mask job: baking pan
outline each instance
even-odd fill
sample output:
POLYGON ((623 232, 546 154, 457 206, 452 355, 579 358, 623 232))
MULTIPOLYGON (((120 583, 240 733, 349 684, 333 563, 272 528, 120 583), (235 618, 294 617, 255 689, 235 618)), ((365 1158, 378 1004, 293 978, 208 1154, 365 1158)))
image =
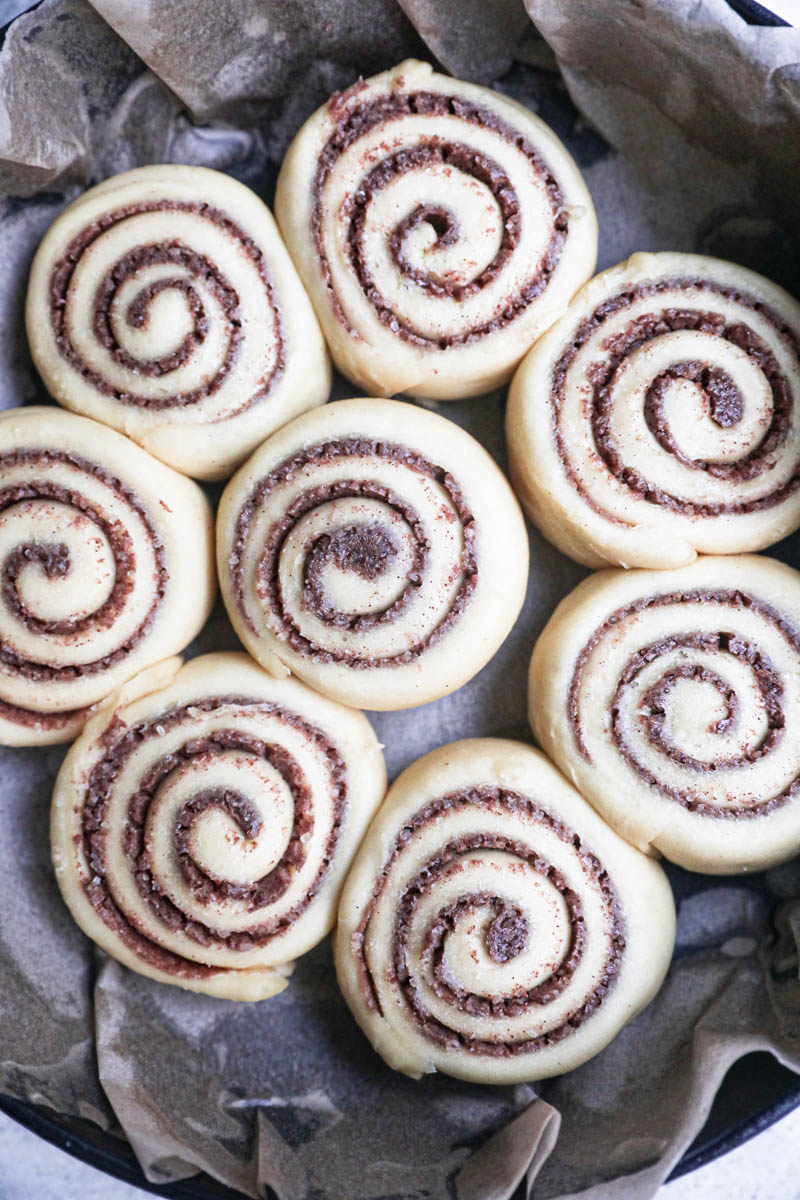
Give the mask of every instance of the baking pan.
MULTIPOLYGON (((753 1137, 800 1105, 800 1079, 768 1053, 751 1053, 735 1063, 723 1080, 705 1126, 674 1169, 669 1179, 677 1178, 701 1167, 753 1137)), ((146 1180, 131 1148, 125 1139, 101 1128, 91 1122, 0 1095, 0 1110, 17 1122, 64 1151, 109 1175, 156 1195, 181 1200, 234 1200, 239 1194, 203 1174, 179 1182, 158 1186, 146 1180)), ((728 0, 729 5, 751 24, 782 25, 787 23, 753 0, 728 0)), ((800 569, 800 554, 792 554, 792 565, 800 569)), ((6 24, 0 31, 0 46, 8 29, 6 24)), ((517 1195, 525 1196, 523 1184, 517 1195)))

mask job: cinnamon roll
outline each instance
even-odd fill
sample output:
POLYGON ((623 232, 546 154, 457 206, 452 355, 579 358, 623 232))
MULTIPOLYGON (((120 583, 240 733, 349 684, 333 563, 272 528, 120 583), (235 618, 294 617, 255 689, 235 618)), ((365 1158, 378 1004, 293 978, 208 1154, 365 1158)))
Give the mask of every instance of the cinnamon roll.
POLYGON ((285 988, 293 960, 319 942, 333 924, 340 887, 358 843, 385 790, 385 772, 380 748, 365 716, 317 695, 297 681, 272 679, 243 654, 209 654, 181 666, 178 659, 163 663, 131 682, 115 702, 92 719, 65 759, 54 789, 51 830, 53 864, 64 899, 84 932, 124 965, 154 979, 199 992, 239 1000, 261 1000, 285 988))
POLYGON ((522 743, 479 738, 442 747, 414 763, 395 781, 356 857, 342 895, 335 941, 336 970, 344 996, 366 1035, 389 1065, 415 1078, 434 1070, 481 1083, 510 1083, 534 1080, 571 1070, 600 1051, 656 993, 668 968, 674 941, 674 909, 670 887, 661 867, 619 838, 541 754, 522 743))
POLYGON ((86 721, 90 709, 143 668, 180 650, 201 630, 215 595, 211 512, 199 488, 105 426, 56 408, 25 407, 0 414, 0 744, 40 744, 72 739, 86 721))
POLYGON ((584 581, 558 607, 535 646, 530 671, 530 720, 539 743, 618 832, 643 850, 656 850, 688 869, 715 874, 763 869, 800 854, 800 573, 762 556, 703 557, 686 567, 667 572, 606 570, 584 581))
POLYGON ((313 302, 338 369, 368 392, 385 396, 398 392, 446 400, 479 394, 506 382, 523 354, 564 309, 577 288, 593 273, 598 229, 591 198, 574 162, 552 130, 523 106, 494 91, 434 73, 427 63, 410 60, 333 96, 302 126, 284 160, 276 192, 276 215, 287 245, 313 302))
POLYGON ((324 694, 358 707, 388 710, 415 706, 452 691, 472 677, 496 653, 520 611, 527 582, 528 544, 523 519, 507 481, 483 448, 455 424, 411 404, 379 399, 335 401, 301 417, 270 438, 230 482, 221 500, 217 528, 218 564, 224 601, 237 632, 254 657, 275 674, 291 671, 324 694))
POLYGON ((327 353, 316 319, 268 209, 250 189, 224 174, 203 168, 164 164, 128 171, 92 188, 68 207, 51 226, 34 257, 27 298, 26 321, 31 354, 48 390, 64 406, 111 425, 178 470, 203 479, 225 479, 267 435, 294 416, 327 399, 331 380, 327 353))
POLYGON ((734 553, 767 547, 800 525, 800 305, 775 284, 739 266, 694 254, 641 254, 597 276, 576 296, 565 315, 529 353, 514 378, 508 406, 508 441, 513 482, 525 506, 547 537, 567 554, 588 565, 669 567, 687 564, 699 553, 734 553))

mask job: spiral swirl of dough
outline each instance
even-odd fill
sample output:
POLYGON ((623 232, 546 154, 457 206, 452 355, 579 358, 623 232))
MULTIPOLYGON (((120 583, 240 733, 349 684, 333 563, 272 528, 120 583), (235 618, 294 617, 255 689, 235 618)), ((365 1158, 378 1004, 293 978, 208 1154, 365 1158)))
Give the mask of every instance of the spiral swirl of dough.
POLYGON ((540 753, 520 743, 481 738, 442 747, 410 766, 393 785, 355 860, 342 896, 335 946, 338 977, 347 1002, 373 1045, 391 1066, 415 1077, 434 1069, 477 1082, 508 1083, 547 1077, 573 1068, 597 1053, 655 995, 669 964, 674 938, 674 910, 669 886, 660 866, 619 839, 540 753))
POLYGON ((288 669, 331 698, 369 709, 398 709, 422 703, 459 687, 486 663, 506 637, 521 608, 527 580, 528 548, 523 519, 507 482, 483 448, 455 424, 409 404, 385 399, 337 401, 295 420, 263 445, 230 483, 221 501, 217 531, 219 573, 226 606, 239 636, 256 659, 277 674, 288 669))
POLYGON ((315 317, 268 209, 250 189, 221 173, 197 167, 158 165, 125 172, 89 190, 65 210, 44 237, 32 265, 26 311, 28 338, 34 362, 52 395, 67 407, 120 429, 174 468, 202 479, 226 478, 268 434, 294 416, 327 399, 331 379, 327 353, 315 317))
POLYGON ((397 392, 446 399, 478 394, 505 382, 528 347, 563 311, 573 294, 595 269, 597 230, 591 198, 573 161, 553 131, 527 109, 496 92, 434 73, 428 64, 411 60, 335 95, 301 129, 284 160, 276 195, 276 216, 291 253, 317 311, 338 368, 367 391, 387 396, 397 392))
POLYGON ((26 407, 0 414, 0 744, 22 745, 70 740, 81 729, 92 707, 143 668, 182 649, 195 636, 208 616, 215 592, 211 512, 199 488, 112 430, 56 408, 26 407))
POLYGON ((386 788, 381 750, 364 715, 320 697, 296 681, 272 679, 243 654, 214 654, 195 659, 179 670, 180 660, 169 660, 134 680, 117 700, 91 721, 65 760, 54 791, 51 832, 54 867, 64 898, 81 928, 112 956, 140 973, 196 991, 245 1001, 265 998, 284 988, 293 960, 316 944, 333 925, 339 890, 358 843, 386 788))
POLYGON ((576 296, 565 315, 529 353, 514 378, 507 412, 512 478, 525 506, 549 539, 574 558, 591 566, 680 566, 692 561, 697 553, 734 553, 765 548, 798 527, 800 516, 800 305, 778 286, 738 266, 693 254, 641 254, 597 276, 576 296))
POLYGON ((761 869, 800 853, 800 573, 761 556, 702 557, 689 566, 666 572, 605 570, 583 582, 556 610, 535 648, 530 671, 530 718, 539 743, 618 832, 643 849, 654 848, 688 869, 714 873, 761 869))

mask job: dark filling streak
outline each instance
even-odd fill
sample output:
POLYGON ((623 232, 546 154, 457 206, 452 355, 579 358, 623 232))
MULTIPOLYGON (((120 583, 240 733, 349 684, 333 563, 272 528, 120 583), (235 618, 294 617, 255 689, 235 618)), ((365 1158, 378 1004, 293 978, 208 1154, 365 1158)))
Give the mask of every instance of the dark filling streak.
POLYGON ((35 541, 17 545, 3 562, 0 588, 5 606, 19 619, 23 618, 28 626, 40 631, 66 633, 71 632, 74 627, 74 619, 58 621, 42 621, 26 610, 19 592, 19 576, 26 568, 34 565, 39 566, 46 578, 53 580, 66 577, 70 570, 70 559, 68 547, 63 543, 44 543, 35 541))
MULTIPOLYGON (((49 579, 64 578, 70 573, 71 565, 67 545, 61 544, 27 543, 16 547, 3 563, 1 589, 4 602, 8 610, 31 631, 45 635, 71 636, 110 628, 121 612, 134 586, 134 571, 135 557, 131 538, 119 522, 106 522, 96 509, 85 509, 92 522, 103 528, 111 546, 115 564, 115 581, 111 594, 98 610, 81 618, 71 617, 59 620, 43 620, 30 613, 23 603, 19 591, 19 576, 27 567, 38 565, 49 579)), ((60 492, 52 498, 75 507, 76 494, 59 488, 50 488, 51 492, 60 492)), ((39 499, 43 496, 46 485, 36 484, 39 499)), ((4 506, 0 493, 0 508, 4 506)))
MULTIPOLYGON (((715 653, 729 654, 750 666, 764 705, 768 729, 760 742, 738 757, 705 762, 686 755, 666 741, 663 733, 665 714, 662 707, 671 688, 679 678, 706 680, 716 686, 727 706, 726 716, 712 728, 715 733, 726 733, 738 717, 738 703, 730 688, 715 674, 698 665, 687 664, 668 671, 643 699, 643 710, 653 709, 646 722, 651 743, 675 763, 701 774, 747 766, 769 754, 782 738, 786 721, 782 710, 783 684, 769 659, 745 640, 725 631, 715 635, 694 633, 669 637, 640 649, 632 656, 619 678, 611 708, 611 738, 621 755, 648 784, 699 816, 732 819, 766 816, 794 798, 800 786, 800 778, 794 778, 780 794, 746 806, 723 806, 710 803, 701 794, 671 787, 656 777, 634 754, 623 738, 619 720, 619 708, 624 689, 646 664, 681 647, 715 653)), ((592 761, 582 736, 579 697, 583 671, 593 651, 605 636, 631 617, 643 611, 672 605, 707 604, 751 611, 778 629, 795 656, 800 655, 800 636, 774 607, 738 590, 699 590, 683 593, 667 593, 641 599, 612 613, 594 633, 577 657, 568 692, 567 711, 579 754, 588 762, 592 761)))
MULTIPOLYGON (((785 723, 781 705, 783 689, 780 679, 767 659, 747 642, 729 635, 690 634, 685 636, 668 638, 637 651, 621 675, 611 709, 613 741, 625 759, 652 785, 659 786, 656 777, 637 758, 625 741, 620 722, 620 703, 625 689, 646 664, 679 649, 694 649, 711 653, 728 653, 750 666, 763 702, 767 718, 767 732, 757 745, 750 747, 739 756, 703 761, 682 752, 668 741, 664 735, 665 703, 672 688, 681 679, 710 682, 720 693, 727 705, 727 714, 720 723, 723 732, 730 728, 738 703, 734 692, 718 675, 696 664, 673 668, 644 696, 642 703, 650 742, 679 766, 703 774, 726 769, 737 769, 750 765, 770 753, 782 736, 785 723)), ((690 810, 695 811, 697 800, 690 793, 683 793, 690 810)))
MULTIPOLYGON (((722 736, 736 729, 740 715, 739 701, 733 688, 717 673, 696 663, 674 667, 651 687, 642 698, 641 711, 645 714, 650 741, 663 753, 679 765, 692 770, 700 771, 740 766, 764 755, 767 738, 741 759, 725 758, 703 761, 685 753, 668 738, 665 728, 670 694, 681 680, 708 684, 716 690, 725 708, 725 715, 707 727, 709 733, 722 736)), ((725 635, 690 634, 684 637, 666 639, 637 652, 626 668, 620 680, 612 709, 612 718, 616 724, 618 717, 618 705, 625 687, 646 663, 678 648, 695 648, 712 653, 730 648, 730 639, 725 635)), ((765 704, 770 712, 770 735, 784 726, 779 701, 783 686, 770 669, 769 676, 772 687, 766 688, 761 677, 756 678, 765 704)))
MULTIPOLYGON (((383 620, 387 611, 366 616, 337 610, 327 599, 323 579, 326 568, 331 562, 342 571, 354 572, 366 580, 374 580, 380 576, 397 553, 397 548, 393 540, 377 521, 356 524, 317 538, 308 551, 305 562, 303 597, 304 606, 327 624, 360 631, 374 626, 383 620)), ((424 564, 424 549, 418 545, 414 570, 420 577, 424 564)))
MULTIPOLYGON (((374 483, 365 483, 355 480, 343 480, 330 485, 322 485, 301 494, 287 509, 283 517, 273 528, 263 550, 258 573, 258 593, 266 611, 278 613, 283 621, 287 639, 294 649, 314 655, 316 661, 333 661, 318 644, 303 637, 298 626, 287 611, 279 575, 279 566, 284 543, 295 524, 307 513, 320 505, 337 499, 358 497, 382 501, 404 516, 414 544, 414 557, 407 584, 397 599, 383 610, 365 615, 335 612, 324 597, 316 597, 313 579, 321 571, 321 538, 311 546, 312 565, 312 586, 303 590, 303 605, 322 621, 362 633, 379 625, 392 623, 409 605, 426 572, 430 547, 423 528, 415 511, 390 489, 374 483)), ((346 656, 339 656, 335 661, 350 661, 346 656)))
MULTIPOLYGON (((129 800, 124 835, 125 856, 140 894, 169 932, 181 932, 201 945, 238 952, 257 949, 285 933, 320 891, 335 853, 347 806, 347 774, 343 757, 323 732, 293 712, 267 702, 232 696, 204 698, 163 714, 159 718, 119 732, 120 722, 112 722, 104 736, 104 754, 91 770, 83 805, 83 846, 90 873, 84 880, 84 892, 102 920, 141 961, 163 972, 185 978, 205 978, 230 968, 212 967, 190 961, 149 940, 116 905, 107 882, 105 816, 114 785, 129 758, 146 741, 157 738, 198 712, 215 714, 226 708, 264 713, 302 732, 321 752, 327 761, 332 798, 333 820, 316 876, 301 900, 283 916, 239 932, 212 929, 186 916, 160 892, 152 875, 143 829, 159 783, 173 770, 194 757, 237 749, 268 759, 284 777, 296 804, 292 836, 282 860, 269 874, 246 889, 252 912, 282 895, 305 856, 303 836, 313 827, 313 799, 299 765, 280 747, 236 730, 215 730, 210 736, 187 740, 179 750, 158 760, 129 800)), ((204 808, 229 804, 240 820, 253 829, 248 813, 210 788, 184 806, 176 824, 175 842, 184 877, 201 903, 239 893, 202 872, 192 860, 187 847, 192 823, 204 808)))
POLYGON ((419 205, 413 211, 400 221, 391 234, 389 240, 390 251, 399 273, 432 295, 444 296, 449 294, 441 281, 413 266, 407 258, 405 251, 405 243, 410 233, 424 223, 429 225, 435 234, 434 248, 439 249, 456 243, 460 235, 460 228, 456 215, 444 207, 428 205, 419 205))
POLYGON ((67 710, 40 712, 19 707, 0 700, 0 718, 14 724, 38 730, 47 731, 66 728, 75 720, 88 718, 91 711, 91 707, 67 710))
MULTIPOLYGON (((112 552, 115 570, 114 586, 108 598, 96 612, 75 620, 43 621, 30 614, 23 605, 17 587, 19 572, 28 565, 38 564, 50 578, 66 575, 70 568, 65 546, 33 543, 16 548, 3 564, 1 590, 4 601, 16 618, 32 631, 47 635, 82 636, 111 628, 123 609, 134 586, 136 565, 132 539, 119 521, 109 518, 78 492, 53 483, 44 478, 32 480, 0 490, 0 513, 15 504, 28 500, 52 499, 82 513, 104 533, 112 552)), ((54 450, 22 449, 0 455, 0 473, 24 465, 43 471, 56 462, 91 476, 111 490, 117 500, 131 509, 144 528, 155 562, 152 602, 142 621, 123 644, 101 658, 93 661, 60 667, 27 660, 7 642, 0 643, 0 663, 17 674, 34 681, 67 681, 106 671, 128 656, 149 632, 168 587, 168 572, 163 544, 147 510, 134 492, 102 467, 76 454, 54 450)))
POLYGON ((517 957, 526 946, 530 932, 528 923, 523 913, 517 906, 502 902, 495 902, 495 915, 486 933, 486 949, 491 959, 498 963, 505 963, 517 957))
POLYGON ((452 242, 457 234, 451 216, 442 210, 419 207, 393 230, 388 243, 402 274, 427 291, 459 300, 484 288, 500 274, 518 244, 520 233, 520 203, 507 176, 498 164, 469 146, 436 139, 389 156, 366 176, 348 196, 348 244, 352 265, 363 291, 382 323, 402 340, 427 347, 442 349, 472 343, 509 325, 545 290, 560 260, 569 225, 562 189, 539 152, 519 131, 489 110, 457 96, 421 92, 388 94, 352 108, 339 121, 321 153, 313 186, 314 203, 310 224, 322 275, 338 320, 351 333, 355 333, 341 306, 325 249, 322 229, 323 189, 337 161, 346 150, 375 127, 415 115, 450 116, 500 135, 528 159, 548 195, 553 218, 552 235, 532 278, 525 281, 495 317, 474 329, 443 337, 429 337, 397 317, 382 297, 367 267, 362 239, 368 207, 375 194, 396 176, 440 163, 478 179, 491 190, 504 225, 501 246, 491 263, 468 285, 446 279, 436 280, 409 267, 401 248, 409 230, 422 220, 429 220, 439 236, 452 242))
POLYGON ((633 322, 625 332, 605 343, 612 353, 606 367, 593 373, 594 400, 592 419, 593 436, 599 453, 611 473, 627 487, 653 503, 683 512, 711 515, 726 512, 748 512, 764 506, 764 498, 747 502, 729 502, 699 505, 674 496, 651 484, 632 468, 626 466, 614 443, 611 427, 615 375, 619 364, 634 350, 665 331, 688 328, 701 330, 740 346, 747 351, 767 377, 772 391, 773 409, 769 427, 757 446, 738 461, 724 463, 693 460, 679 452, 665 423, 662 402, 664 389, 656 383, 656 392, 645 412, 648 424, 662 446, 692 469, 701 470, 714 477, 735 482, 749 480, 768 470, 777 451, 785 441, 791 427, 792 405, 788 382, 779 370, 777 362, 762 341, 741 325, 726 326, 716 314, 669 310, 659 319, 651 315, 633 322))
MULTIPOLYGON (((769 435, 746 457, 732 462, 719 462, 692 458, 680 449, 667 423, 664 410, 667 393, 672 383, 682 378, 697 384, 706 398, 711 419, 721 427, 732 427, 740 421, 743 414, 743 400, 733 380, 723 370, 697 362, 689 362, 675 365, 660 373, 649 387, 644 403, 644 417, 649 430, 658 443, 686 467, 703 471, 718 478, 737 480, 752 478, 763 470, 769 435)), ((776 449, 774 442, 769 450, 776 449)))
POLYGON ((731 428, 741 421, 744 411, 743 399, 735 383, 723 369, 716 367, 708 367, 701 372, 701 385, 709 401, 709 414, 713 422, 721 428, 731 428))
MULTIPOLYGON (((141 247, 119 260, 97 288, 94 311, 94 332, 99 342, 106 348, 117 363, 141 375, 160 377, 184 365, 208 335, 208 321, 201 298, 191 280, 181 277, 159 279, 142 288, 127 308, 126 321, 131 328, 146 329, 150 323, 150 308, 154 299, 165 291, 179 291, 184 295, 194 326, 174 352, 160 359, 144 360, 132 356, 118 342, 112 328, 111 306, 119 287, 130 277, 151 264, 170 262, 186 268, 199 277, 214 294, 227 319, 228 342, 222 365, 203 390, 203 395, 215 392, 230 372, 241 342, 241 325, 237 295, 205 257, 193 253, 175 241, 166 245, 141 247)), ((179 399, 181 404, 189 404, 202 396, 188 392, 179 399)), ((171 406, 175 400, 159 401, 151 398, 149 408, 171 406)))
MULTIPOLYGON (((789 480, 772 493, 750 500, 700 504, 670 494, 625 465, 614 444, 611 429, 614 380, 620 366, 631 353, 655 337, 679 330, 695 330, 723 339, 743 350, 766 378, 772 394, 773 408, 771 422, 760 443, 737 463, 712 463, 690 459, 679 453, 669 430, 665 427, 661 405, 663 390, 657 379, 649 403, 649 427, 662 446, 688 466, 726 480, 746 480, 771 470, 771 458, 788 438, 793 422, 791 389, 772 352, 756 334, 742 323, 726 325, 723 314, 670 307, 634 319, 626 329, 602 343, 607 356, 593 366, 587 376, 593 392, 586 405, 597 453, 613 476, 640 499, 687 515, 710 517, 730 513, 742 514, 759 511, 782 502, 800 486, 800 461, 795 467, 789 480)), ((552 371, 551 404, 554 441, 567 478, 591 509, 618 525, 628 522, 607 511, 585 490, 573 468, 559 423, 568 373, 577 354, 611 316, 643 297, 656 297, 665 292, 697 290, 724 297, 754 311, 771 324, 797 360, 800 361, 800 338, 768 305, 742 291, 699 279, 670 278, 641 284, 609 298, 580 324, 552 371)), ((717 413, 719 425, 727 427, 740 419, 743 401, 724 371, 707 379, 712 414, 717 413)))
MULTIPOLYGON (((219 903, 228 898, 247 900, 249 911, 254 912, 276 902, 287 890, 295 873, 301 869, 306 860, 306 844, 313 831, 314 823, 311 791, 298 765, 284 749, 235 730, 216 730, 209 737, 194 739, 182 749, 182 758, 201 762, 225 751, 236 750, 270 763, 282 777, 292 797, 293 821, 289 842, 280 862, 266 875, 252 884, 232 884, 201 869, 191 857, 192 829, 199 816, 211 808, 226 812, 248 838, 255 837, 261 824, 258 814, 246 798, 232 789, 213 788, 200 790, 181 810, 176 821, 175 850, 185 882, 201 904, 219 903)), ((126 854, 142 893, 147 900, 159 888, 150 872, 150 850, 142 836, 143 824, 160 784, 176 767, 176 755, 169 755, 156 764, 131 802, 126 840, 126 854)), ((168 927, 177 910, 167 901, 168 908, 161 918, 168 927)), ((242 948, 251 948, 252 931, 248 931, 242 948)), ((241 934, 232 934, 225 942, 233 946, 241 934)))
MULTIPOLYGON (((202 301, 192 281, 176 276, 157 280, 142 288, 131 301, 126 311, 126 321, 131 328, 143 330, 149 328, 152 301, 164 291, 177 290, 184 294, 194 321, 197 345, 203 342, 208 333, 208 322, 202 301)), ((213 266, 208 262, 206 269, 209 275, 213 275, 213 266)), ((146 247, 142 249, 146 254, 151 252, 155 247, 146 247)), ((126 263, 134 256, 130 255, 121 262, 126 263)), ((235 293, 231 295, 232 304, 236 303, 235 293)), ((205 264, 207 263, 203 256, 196 256, 205 264)), ((120 269, 118 264, 111 276, 120 269)), ((137 258, 143 251, 135 252, 137 258)), ((162 368, 158 373, 164 373, 162 368)), ((103 315, 107 319, 108 313, 103 315)), ((184 361, 183 355, 180 361, 184 361)))
POLYGON ((119 286, 153 263, 173 263, 191 272, 214 294, 220 304, 229 328, 226 355, 216 374, 203 385, 187 393, 158 398, 118 390, 89 365, 70 340, 68 326, 69 290, 74 272, 85 250, 110 229, 129 218, 152 212, 183 212, 197 215, 220 228, 253 263, 263 283, 271 310, 275 315, 275 361, 270 374, 259 382, 254 393, 224 419, 238 415, 265 399, 285 369, 285 340, 277 301, 263 253, 253 239, 222 211, 206 203, 159 200, 132 204, 110 211, 93 221, 75 237, 53 269, 50 281, 50 318, 58 350, 76 371, 98 391, 126 405, 153 410, 189 406, 215 393, 229 375, 238 354, 243 336, 238 294, 215 265, 177 240, 138 247, 118 261, 97 288, 92 319, 97 337, 121 364, 144 375, 164 375, 184 364, 207 334, 207 322, 198 294, 187 280, 165 280, 149 285, 128 310, 129 324, 141 327, 146 324, 147 307, 157 293, 165 287, 177 287, 185 292, 194 320, 194 330, 172 355, 147 364, 131 357, 118 344, 111 328, 110 307, 119 286))
POLYGON ((487 848, 505 851, 528 863, 561 893, 569 912, 570 932, 567 954, 546 981, 530 989, 517 988, 511 996, 481 995, 460 987, 448 973, 446 961, 446 937, 455 927, 457 921, 481 906, 491 905, 495 909, 493 945, 505 956, 494 961, 507 962, 521 949, 527 935, 527 924, 519 909, 510 912, 504 901, 486 893, 465 895, 441 911, 427 933, 421 954, 422 962, 431 962, 431 988, 439 998, 464 1012, 486 1019, 514 1018, 523 1015, 530 1006, 544 1006, 553 1002, 569 983, 582 957, 586 939, 585 922, 580 898, 566 883, 562 874, 534 853, 522 842, 497 835, 480 834, 456 840, 445 847, 435 869, 427 864, 425 870, 406 890, 398 910, 393 970, 395 981, 410 988, 419 1003, 407 963, 407 935, 411 928, 414 913, 423 897, 436 887, 446 866, 470 850, 487 848), (511 954, 509 942, 498 933, 497 922, 504 914, 514 936, 518 948, 511 954))
MULTIPOLYGON (((245 841, 254 842, 264 825, 258 812, 248 797, 232 788, 212 787, 195 794, 181 809, 176 818, 174 837, 174 848, 184 880, 201 904, 207 904, 219 897, 242 899, 252 895, 253 890, 250 885, 232 883, 207 869, 201 868, 192 857, 192 843, 195 825, 202 814, 215 809, 226 814, 237 828, 245 841)), ((137 832, 134 856, 141 860, 143 854, 150 854, 150 847, 139 840, 137 832)), ((215 749, 210 744, 204 754, 215 749)))
MULTIPOLYGON (((616 981, 626 945, 624 925, 614 886, 596 856, 584 847, 577 833, 529 798, 503 789, 481 786, 435 800, 414 816, 398 833, 351 940, 364 998, 370 1011, 383 1015, 377 991, 366 957, 365 936, 372 914, 390 871, 415 833, 453 811, 481 808, 505 814, 517 813, 548 829, 573 850, 590 885, 600 891, 609 923, 608 948, 600 979, 582 1004, 563 1020, 562 1024, 542 1035, 517 1042, 472 1038, 444 1025, 425 1009, 407 964, 406 949, 413 913, 423 895, 435 886, 439 872, 462 855, 477 849, 502 849, 525 861, 562 893, 570 918, 570 940, 567 955, 548 980, 535 988, 511 997, 480 997, 451 988, 441 970, 435 980, 437 993, 460 1010, 491 1017, 520 1016, 529 1006, 550 1004, 568 985, 584 951, 586 933, 580 897, 567 886, 560 872, 523 842, 484 832, 466 835, 447 844, 438 855, 428 861, 398 900, 392 963, 387 981, 400 989, 412 1018, 425 1036, 448 1049, 498 1057, 531 1053, 560 1041, 576 1029, 598 1009, 616 981)), ((436 923, 429 932, 427 950, 434 957, 453 914, 446 908, 441 932, 436 923)), ((476 898, 472 896, 464 898, 471 904, 476 898)))
MULTIPOLYGON (((283 544, 297 521, 307 512, 330 500, 343 497, 363 497, 381 500, 401 514, 417 547, 407 586, 396 600, 382 612, 357 617, 347 614, 344 624, 358 632, 394 621, 409 603, 424 576, 429 552, 429 540, 415 512, 390 489, 374 483, 349 479, 307 490, 298 497, 268 534, 259 564, 258 591, 266 612, 275 618, 277 636, 286 640, 292 649, 316 662, 341 662, 358 669, 405 665, 415 660, 453 626, 467 606, 478 581, 474 518, 457 483, 445 470, 405 447, 353 437, 342 441, 321 443, 300 451, 258 483, 237 518, 236 532, 229 560, 234 593, 239 608, 251 629, 257 633, 257 626, 247 612, 244 596, 244 557, 249 528, 255 513, 270 493, 308 465, 325 465, 340 458, 363 456, 390 459, 434 480, 446 493, 460 521, 464 540, 461 569, 462 582, 451 606, 440 624, 427 636, 399 654, 391 657, 361 657, 354 653, 331 651, 305 638, 284 606, 279 577, 279 567, 283 544)), ((324 604, 313 610, 320 619, 333 623, 324 604)), ((309 605, 314 604, 313 593, 306 593, 309 605)))

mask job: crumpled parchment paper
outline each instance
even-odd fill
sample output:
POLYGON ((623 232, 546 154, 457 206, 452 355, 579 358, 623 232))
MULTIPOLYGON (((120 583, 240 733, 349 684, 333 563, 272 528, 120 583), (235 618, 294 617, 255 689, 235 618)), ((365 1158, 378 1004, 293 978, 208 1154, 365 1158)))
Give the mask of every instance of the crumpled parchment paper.
MULTIPOLYGON (((436 1076, 416 1083, 389 1071, 359 1032, 338 994, 327 942, 301 961, 285 993, 251 1007, 197 996, 138 977, 93 950, 69 919, 51 875, 47 831, 50 791, 63 751, 0 751, 0 1091, 124 1130, 150 1179, 161 1182, 204 1171, 253 1197, 272 1189, 284 1200, 370 1200, 409 1197, 503 1200, 520 1185, 537 1197, 636 1200, 651 1196, 700 1129, 727 1068, 750 1050, 767 1050, 800 1072, 800 862, 746 879, 708 879, 668 867, 679 906, 678 945, 672 971, 659 997, 602 1055, 574 1073, 535 1087, 483 1088, 436 1076)), ((26 274, 35 245, 50 221, 79 189, 133 165, 168 160, 226 169, 270 199, 280 158, 299 124, 332 90, 410 54, 425 54, 454 73, 495 85, 541 114, 570 146, 599 208, 601 268, 641 248, 695 250, 742 261, 800 293, 796 198, 800 175, 800 30, 749 29, 719 0, 527 0, 528 11, 553 51, 538 37, 519 0, 179 0, 48 1, 13 24, 0 54, 0 407, 46 399, 30 362, 21 323, 26 274)), ((479 733, 526 739, 525 678, 532 643, 557 602, 585 574, 531 530, 532 568, 527 602, 516 628, 494 660, 462 690, 421 710, 373 716, 392 775, 435 745, 479 733)), ((501 395, 441 407, 504 463, 501 395)), ((193 650, 234 647, 234 636, 220 607, 193 650)), ((800 567, 800 536, 772 552, 800 567)), ((338 379, 335 395, 352 394, 352 386, 338 379)))

